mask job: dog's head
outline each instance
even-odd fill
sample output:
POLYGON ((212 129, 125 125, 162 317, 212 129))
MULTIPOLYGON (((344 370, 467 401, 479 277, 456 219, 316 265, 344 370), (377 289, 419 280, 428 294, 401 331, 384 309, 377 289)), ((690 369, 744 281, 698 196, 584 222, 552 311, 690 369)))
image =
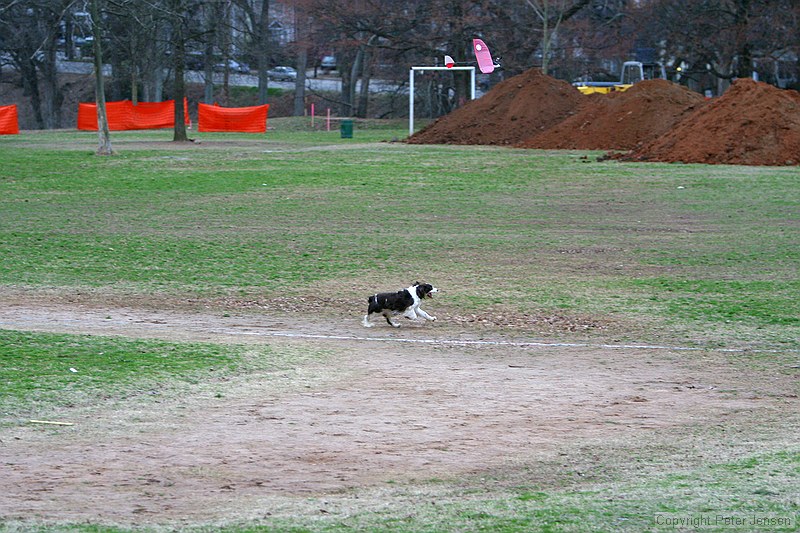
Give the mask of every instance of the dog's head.
POLYGON ((420 299, 428 298, 432 298, 434 294, 440 290, 436 288, 433 285, 426 283, 415 282, 414 286, 416 287, 417 294, 420 299))

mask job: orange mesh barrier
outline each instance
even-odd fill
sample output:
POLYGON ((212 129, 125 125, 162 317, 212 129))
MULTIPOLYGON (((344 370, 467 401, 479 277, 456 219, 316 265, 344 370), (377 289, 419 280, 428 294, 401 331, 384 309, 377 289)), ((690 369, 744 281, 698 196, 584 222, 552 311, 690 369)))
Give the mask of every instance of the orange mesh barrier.
POLYGON ((232 108, 226 108, 200 103, 198 107, 198 132, 230 132, 265 133, 269 105, 232 108))
MULTIPOLYGON (((169 128, 174 127, 174 99, 162 102, 141 102, 135 105, 129 100, 118 101, 106 103, 106 112, 110 130, 114 131, 169 128)), ((98 127, 96 105, 92 103, 79 103, 78 118, 77 125, 79 130, 96 131, 98 127)), ((186 125, 190 123, 187 102, 184 98, 184 113, 186 125)))
POLYGON ((12 105, 0 106, 0 134, 19 134, 17 106, 14 104, 12 105))

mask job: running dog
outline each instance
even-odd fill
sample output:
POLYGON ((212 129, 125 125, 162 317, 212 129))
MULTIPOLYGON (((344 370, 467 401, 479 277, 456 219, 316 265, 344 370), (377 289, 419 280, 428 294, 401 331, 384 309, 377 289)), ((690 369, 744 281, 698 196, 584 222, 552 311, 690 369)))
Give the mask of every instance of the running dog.
POLYGON ((436 317, 428 314, 419 307, 424 298, 431 298, 439 290, 430 284, 417 282, 408 288, 395 292, 378 293, 368 298, 368 312, 363 318, 362 323, 364 327, 373 327, 370 319, 373 314, 382 314, 390 326, 397 328, 401 325, 392 321, 392 316, 402 315, 410 319, 415 319, 419 316, 430 321, 435 321, 436 317))

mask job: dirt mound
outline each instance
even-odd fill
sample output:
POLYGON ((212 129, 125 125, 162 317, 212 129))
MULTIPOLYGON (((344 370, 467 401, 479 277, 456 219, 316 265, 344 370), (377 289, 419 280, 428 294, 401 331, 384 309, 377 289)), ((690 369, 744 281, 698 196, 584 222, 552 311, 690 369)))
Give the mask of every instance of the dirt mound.
POLYGON ((748 79, 740 79, 721 97, 691 114, 664 135, 619 158, 625 160, 696 163, 756 165, 800 165, 800 93, 792 90, 782 90, 767 84, 748 79))
POLYGON ((542 74, 539 69, 531 69, 523 73, 503 81, 482 97, 469 103, 447 115, 440 118, 424 129, 409 138, 407 142, 417 144, 469 144, 502 145, 515 144, 541 131, 548 129, 576 112, 583 101, 583 95, 568 83, 542 74))
POLYGON ((699 94, 679 85, 663 80, 648 80, 638 83, 626 91, 586 96, 587 102, 579 112, 546 131, 527 138, 519 146, 525 148, 560 149, 613 149, 628 150, 633 149, 664 134, 688 114, 705 104, 704 98, 699 94))

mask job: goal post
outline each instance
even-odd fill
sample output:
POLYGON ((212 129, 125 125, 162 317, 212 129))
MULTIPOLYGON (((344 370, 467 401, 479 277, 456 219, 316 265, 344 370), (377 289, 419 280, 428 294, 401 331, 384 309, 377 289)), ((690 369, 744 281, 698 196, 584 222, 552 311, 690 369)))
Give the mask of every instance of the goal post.
POLYGON ((413 135, 414 131, 414 99, 415 91, 414 87, 415 77, 415 72, 420 71, 437 71, 469 71, 470 75, 470 96, 471 100, 475 100, 476 96, 476 79, 474 66, 455 66, 451 67, 441 66, 415 66, 410 68, 409 79, 409 136, 413 135))

